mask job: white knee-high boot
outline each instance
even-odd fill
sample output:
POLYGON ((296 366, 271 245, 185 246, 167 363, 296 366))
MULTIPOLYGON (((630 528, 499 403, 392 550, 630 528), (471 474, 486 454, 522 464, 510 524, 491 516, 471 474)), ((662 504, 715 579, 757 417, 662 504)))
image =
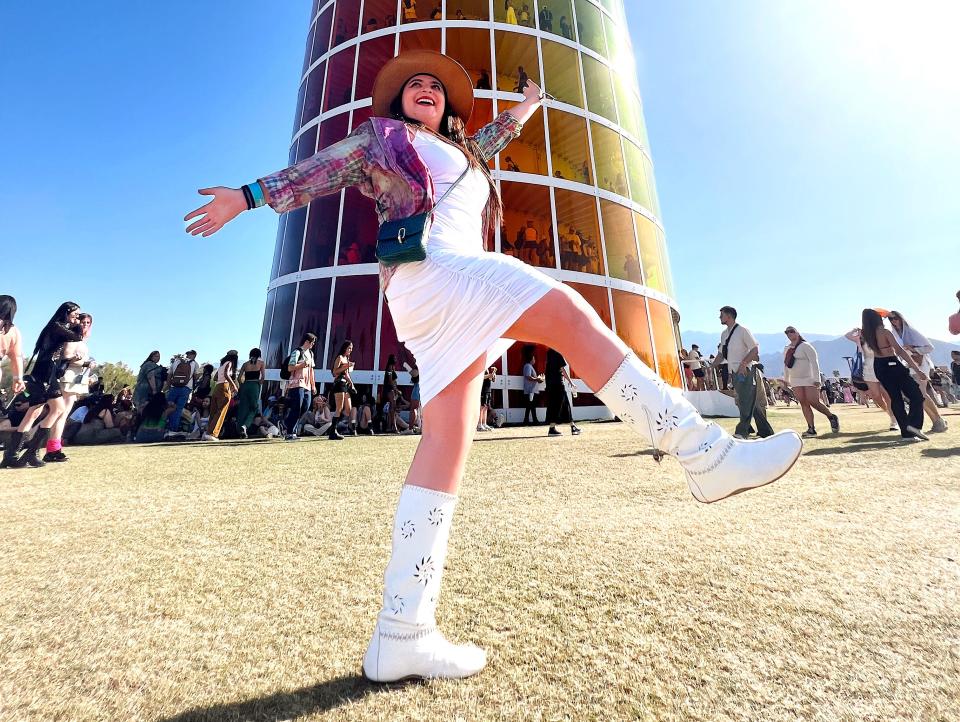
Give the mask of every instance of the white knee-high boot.
POLYGON ((436 627, 435 616, 453 513, 457 498, 452 495, 406 484, 402 489, 394 522, 392 555, 385 572, 383 602, 372 638, 363 659, 363 672, 368 679, 378 682, 390 682, 408 678, 464 678, 478 673, 486 664, 486 652, 473 645, 455 645, 447 641, 436 627))
POLYGON ((691 493, 699 501, 708 503, 776 481, 793 466, 802 451, 802 441, 795 431, 784 431, 763 439, 747 441, 732 438, 716 423, 705 421, 679 390, 667 384, 630 351, 610 379, 596 394, 615 415, 637 428, 638 432, 650 439, 655 448, 676 457, 685 471, 691 493))

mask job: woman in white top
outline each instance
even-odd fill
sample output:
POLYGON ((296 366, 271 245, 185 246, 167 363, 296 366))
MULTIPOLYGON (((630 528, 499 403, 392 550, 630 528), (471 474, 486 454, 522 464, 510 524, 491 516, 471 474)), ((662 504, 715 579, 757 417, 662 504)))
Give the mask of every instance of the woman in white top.
POLYGON ((808 438, 817 436, 813 411, 815 409, 827 417, 834 433, 839 432, 839 419, 820 400, 821 377, 817 353, 814 347, 801 336, 795 328, 789 326, 784 333, 790 341, 784 350, 784 380, 793 390, 808 426, 802 436, 808 438))
POLYGON ((863 379, 867 387, 865 392, 869 399, 873 400, 877 407, 885 411, 889 417, 889 431, 898 430, 897 422, 891 408, 890 397, 877 378, 874 369, 874 353, 870 346, 862 342, 861 328, 854 328, 844 336, 855 343, 863 359, 863 379))
POLYGON ((98 377, 90 373, 97 363, 92 359, 86 342, 90 334, 93 320, 92 315, 88 313, 82 313, 77 317, 82 337, 80 341, 65 343, 63 353, 63 359, 70 361, 60 380, 65 409, 52 428, 47 443, 47 451, 43 458, 44 462, 63 462, 69 460, 62 450, 62 437, 67 419, 77 399, 89 393, 90 384, 95 383, 98 377))
POLYGON ((211 440, 218 441, 225 422, 232 397, 238 390, 238 385, 235 380, 236 370, 238 366, 238 351, 230 350, 221 360, 215 376, 215 383, 211 397, 210 416, 210 423, 206 431, 201 438, 207 441, 211 440))
POLYGON ((393 550, 385 575, 381 610, 362 664, 365 675, 373 681, 386 682, 409 677, 459 678, 478 673, 486 664, 485 652, 471 645, 453 645, 436 629, 435 614, 457 491, 476 429, 483 372, 517 339, 558 349, 608 407, 643 436, 679 459, 694 497, 706 503, 776 481, 792 467, 803 448, 798 434, 789 431, 758 441, 742 442, 731 438, 719 425, 704 421, 679 390, 669 386, 644 364, 576 291, 512 257, 484 250, 484 228, 497 228, 502 217, 499 191, 487 165, 521 131, 522 124, 539 109, 543 95, 532 81, 519 86, 525 98, 468 138, 465 129, 473 108, 473 82, 468 72, 453 59, 431 51, 409 51, 385 63, 373 85, 372 116, 343 140, 292 167, 237 189, 218 187, 200 191, 215 198, 186 216, 187 232, 209 236, 243 211, 267 204, 282 213, 352 185, 376 200, 381 224, 429 212, 434 217, 423 260, 380 269, 382 282, 398 336, 426 372, 420 384, 425 428, 400 496, 393 527, 393 550))
POLYGON ((932 424, 929 432, 946 432, 947 424, 940 414, 931 392, 929 375, 933 365, 929 356, 935 349, 927 337, 911 326, 898 311, 890 311, 887 317, 901 346, 910 354, 919 366, 919 372, 911 371, 911 375, 918 384, 924 396, 924 409, 932 424))

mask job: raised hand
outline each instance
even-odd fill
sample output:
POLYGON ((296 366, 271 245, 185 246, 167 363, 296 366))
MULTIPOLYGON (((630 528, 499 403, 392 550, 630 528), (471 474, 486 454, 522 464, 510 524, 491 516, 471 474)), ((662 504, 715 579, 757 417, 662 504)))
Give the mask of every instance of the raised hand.
POLYGON ((539 102, 542 96, 542 92, 540 88, 533 80, 528 78, 524 87, 521 91, 523 94, 526 101, 539 102))
POLYGON ((242 212, 248 208, 242 190, 219 186, 201 189, 197 192, 202 195, 214 196, 213 200, 189 213, 184 217, 184 221, 188 221, 199 216, 201 217, 185 229, 188 234, 207 237, 220 230, 223 226, 242 212))

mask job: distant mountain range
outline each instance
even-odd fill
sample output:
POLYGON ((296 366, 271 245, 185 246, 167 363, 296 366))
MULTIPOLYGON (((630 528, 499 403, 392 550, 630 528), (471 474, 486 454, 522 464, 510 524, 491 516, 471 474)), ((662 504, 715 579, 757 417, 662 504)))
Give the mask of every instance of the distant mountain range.
MULTIPOLYGON (((849 366, 844 357, 854 357, 857 346, 842 336, 819 334, 804 334, 804 338, 814 346, 818 354, 821 371, 827 375, 832 375, 836 369, 844 377, 849 376, 849 366)), ((754 333, 760 347, 760 358, 767 376, 773 378, 781 377, 783 373, 782 351, 787 342, 784 334, 754 333)), ((689 349, 694 344, 698 344, 705 358, 715 353, 719 342, 720 332, 683 331, 681 335, 684 348, 689 349)), ((930 338, 931 343, 936 347, 932 356, 936 365, 949 367, 951 350, 960 350, 960 344, 930 338)))

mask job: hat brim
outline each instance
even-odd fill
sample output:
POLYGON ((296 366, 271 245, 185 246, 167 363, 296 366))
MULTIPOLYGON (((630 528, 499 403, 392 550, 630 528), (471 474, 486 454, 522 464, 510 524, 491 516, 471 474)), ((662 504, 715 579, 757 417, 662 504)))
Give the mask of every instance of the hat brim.
POLYGON ((390 117, 390 105, 400 93, 408 80, 417 74, 426 74, 437 78, 444 87, 447 103, 451 110, 465 122, 469 120, 473 110, 474 100, 472 79, 464 67, 454 59, 438 52, 425 50, 418 50, 405 52, 389 60, 379 72, 374 82, 372 110, 373 115, 379 117, 390 117))

